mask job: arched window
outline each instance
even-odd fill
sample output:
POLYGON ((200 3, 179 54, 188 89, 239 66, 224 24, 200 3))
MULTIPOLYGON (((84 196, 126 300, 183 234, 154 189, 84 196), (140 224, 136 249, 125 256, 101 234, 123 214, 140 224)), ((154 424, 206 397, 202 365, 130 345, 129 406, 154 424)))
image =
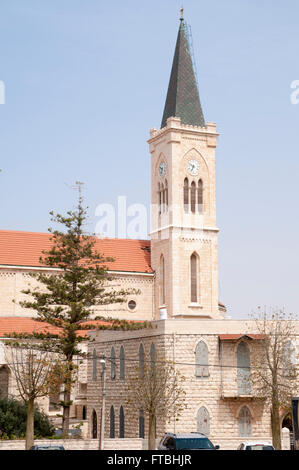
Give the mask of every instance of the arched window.
POLYGON ((251 393, 250 374, 250 352, 248 347, 246 343, 242 341, 239 344, 237 350, 237 370, 238 392, 239 395, 247 395, 251 393))
POLYGON ((207 437, 210 433, 210 419, 208 410, 203 406, 198 410, 197 415, 197 432, 204 433, 207 437))
POLYGON ((140 377, 143 377, 144 375, 144 349, 142 344, 140 344, 139 351, 139 373, 140 377))
POLYGON ((155 362, 156 353, 155 352, 155 346, 153 342, 151 345, 150 351, 150 355, 151 365, 153 366, 155 362))
POLYGON ((191 302, 198 302, 198 264, 199 266, 198 257, 194 252, 191 256, 190 261, 190 274, 191 294, 191 302))
POLYGON ((124 348, 125 347, 121 346, 120 351, 120 379, 123 380, 125 379, 125 353, 124 348))
POLYGON ((161 214, 161 210, 162 200, 161 190, 160 183, 158 183, 158 189, 159 205, 159 214, 161 214))
POLYGON ((165 180, 165 211, 167 211, 168 207, 168 184, 166 178, 165 180))
POLYGON ((208 377, 209 375, 209 355, 208 348, 205 342, 201 341, 197 344, 195 352, 195 373, 196 377, 208 377))
POLYGON ((198 206, 198 212, 201 213, 203 212, 203 183, 201 179, 198 182, 198 196, 197 200, 198 206))
POLYGON ((145 425, 144 412, 143 410, 139 410, 139 438, 144 438, 145 436, 145 425))
POLYGON ((115 438, 115 415, 114 408, 113 404, 110 408, 110 428, 109 437, 111 438, 115 438))
POLYGON ((125 436, 125 418, 123 406, 120 407, 119 418, 119 438, 124 438, 125 436))
POLYGON ((161 255, 160 260, 160 305, 165 305, 165 262, 164 257, 165 256, 161 255))
POLYGON ((86 406, 84 405, 82 409, 82 420, 86 420, 86 406))
POLYGON ((163 214, 165 211, 165 192, 163 182, 161 185, 161 196, 162 200, 161 211, 163 214))
POLYGON ((92 438, 95 439, 97 438, 97 414, 95 410, 93 410, 92 415, 92 438))
POLYGON ((92 363, 93 365, 93 369, 92 378, 94 381, 97 380, 97 354, 96 349, 93 349, 93 359, 92 363))
POLYGON ((184 208, 185 212, 188 212, 189 210, 189 185, 188 178, 185 178, 184 183, 184 198, 183 196, 184 204, 184 208))
POLYGON ((113 381, 116 377, 116 361, 115 350, 113 346, 111 349, 111 378, 113 381))
POLYGON ((194 213, 195 213, 196 207, 196 185, 194 181, 191 184, 191 190, 190 194, 191 204, 191 212, 194 213))
POLYGON ((239 432, 239 436, 242 437, 250 437, 252 433, 252 427, 251 425, 252 419, 250 411, 247 406, 243 406, 240 411, 238 418, 239 432))

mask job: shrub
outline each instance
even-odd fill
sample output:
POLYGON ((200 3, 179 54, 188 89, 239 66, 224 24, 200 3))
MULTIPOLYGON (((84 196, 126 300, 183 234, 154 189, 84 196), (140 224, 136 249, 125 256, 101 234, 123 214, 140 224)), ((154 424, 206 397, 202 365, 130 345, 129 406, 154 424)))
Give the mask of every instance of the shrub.
MULTIPOLYGON (((0 439, 9 439, 24 438, 26 433, 27 406, 24 402, 11 398, 0 398, 0 439)), ((53 436, 55 431, 46 414, 35 407, 34 418, 34 434, 37 438, 53 436)))

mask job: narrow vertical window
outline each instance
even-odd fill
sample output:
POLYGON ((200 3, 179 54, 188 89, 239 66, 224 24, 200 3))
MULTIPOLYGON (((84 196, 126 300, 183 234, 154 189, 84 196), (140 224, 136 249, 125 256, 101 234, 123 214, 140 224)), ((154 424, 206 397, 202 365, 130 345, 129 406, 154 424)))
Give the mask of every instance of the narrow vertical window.
POLYGON ((165 262, 164 257, 165 256, 161 255, 160 262, 160 305, 165 305, 165 262))
POLYGON ((139 373, 140 377, 143 377, 144 375, 144 349, 142 344, 140 344, 139 351, 139 373))
POLYGON ((239 431, 239 436, 242 437, 250 437, 252 433, 252 428, 251 424, 252 420, 250 411, 247 406, 243 406, 241 410, 240 411, 238 419, 239 431))
POLYGON ((238 346, 237 351, 237 371, 238 393, 240 395, 247 395, 251 393, 250 374, 250 352, 248 347, 245 342, 242 341, 238 346))
POLYGON ((116 377, 116 361, 115 350, 113 346, 111 349, 111 378, 113 381, 116 377))
POLYGON ((197 344, 195 352, 195 375, 198 377, 205 377, 209 376, 209 355, 208 348, 205 342, 201 341, 197 344))
POLYGON ((197 417, 197 432, 204 433, 207 437, 210 433, 210 418, 208 410, 203 406, 198 410, 197 417))
POLYGON ((161 187, 161 191, 162 203, 161 212, 164 213, 165 211, 165 195, 164 186, 162 183, 161 187))
POLYGON ((145 436, 145 425, 144 412, 143 410, 139 410, 139 438, 144 438, 145 436))
POLYGON ((191 212, 194 213, 195 213, 196 205, 196 185, 194 181, 191 184, 191 191, 190 195, 191 203, 191 212))
POLYGON ((166 179, 165 181, 165 211, 169 210, 168 209, 168 184, 166 179))
POLYGON ((159 206, 159 214, 161 214, 161 206, 162 202, 161 195, 161 190, 160 183, 158 183, 158 190, 159 206))
POLYGON ((123 406, 120 407, 119 418, 119 438, 124 438, 125 436, 125 418, 123 406))
POLYGON ((197 196, 198 196, 197 200, 198 206, 198 212, 201 213, 203 212, 203 184, 201 178, 198 182, 198 192, 197 196))
POLYGON ((125 353, 124 348, 125 347, 121 346, 120 351, 120 379, 123 380, 125 379, 125 353))
POLYGON ((198 291, 197 293, 198 278, 197 274, 198 268, 198 263, 197 254, 193 253, 190 259, 190 273, 191 293, 191 302, 195 302, 195 304, 198 300, 198 291))
POLYGON ((92 438, 95 439, 97 438, 97 414, 95 410, 93 410, 92 417, 92 438))
POLYGON ((153 366, 154 365, 156 356, 155 347, 154 343, 151 344, 150 352, 150 356, 151 366, 153 366))
POLYGON ((188 212, 189 208, 189 185, 188 178, 185 178, 184 183, 184 196, 183 201, 184 199, 184 208, 185 212, 188 212))
POLYGON ((115 438, 115 417, 114 406, 112 405, 110 409, 110 430, 109 437, 111 438, 115 438))
POLYGON ((97 353, 95 348, 93 351, 93 362, 92 360, 93 367, 92 380, 97 380, 97 353))

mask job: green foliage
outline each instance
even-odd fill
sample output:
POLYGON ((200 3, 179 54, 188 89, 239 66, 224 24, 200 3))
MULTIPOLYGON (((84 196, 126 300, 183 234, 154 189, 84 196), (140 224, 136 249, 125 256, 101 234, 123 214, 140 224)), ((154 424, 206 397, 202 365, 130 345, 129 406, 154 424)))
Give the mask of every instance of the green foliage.
MULTIPOLYGON (((51 338, 47 339, 49 349, 62 355, 66 363, 64 378, 63 423, 63 433, 66 434, 69 418, 70 396, 74 373, 73 357, 80 354, 79 343, 87 340, 79 331, 83 329, 96 329, 95 325, 87 324, 94 314, 94 307, 100 305, 106 305, 125 302, 129 294, 140 294, 139 290, 133 289, 122 289, 116 290, 107 282, 113 279, 108 271, 107 263, 114 262, 113 258, 103 256, 95 249, 96 239, 92 236, 87 236, 84 228, 87 222, 87 208, 83 207, 83 200, 81 194, 81 183, 77 182, 79 197, 75 210, 68 211, 65 215, 50 213, 52 222, 63 230, 57 230, 50 229, 52 245, 48 251, 44 251, 40 261, 42 265, 60 270, 51 274, 43 272, 29 273, 37 281, 38 287, 33 289, 29 288, 21 292, 28 295, 27 300, 20 302, 21 306, 35 311, 37 320, 61 329, 61 335, 56 339, 51 338)), ((102 318, 100 329, 129 329, 144 328, 146 324, 137 322, 134 327, 130 322, 102 318)))
MULTIPOLYGON (((0 440, 9 439, 16 439, 25 438, 26 431, 27 411, 27 407, 26 403, 10 398, 0 398, 0 440)), ((35 408, 34 415, 34 431, 36 438, 47 437, 53 436, 55 431, 48 418, 44 413, 35 408)))

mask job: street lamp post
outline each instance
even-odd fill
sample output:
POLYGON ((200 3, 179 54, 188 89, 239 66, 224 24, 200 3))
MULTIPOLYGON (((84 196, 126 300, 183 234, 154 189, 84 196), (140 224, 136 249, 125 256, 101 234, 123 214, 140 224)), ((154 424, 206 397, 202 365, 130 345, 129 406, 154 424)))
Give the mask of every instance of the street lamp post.
POLYGON ((99 445, 99 449, 102 450, 104 449, 104 445, 105 425, 105 409, 106 389, 106 359, 104 355, 100 361, 102 365, 102 400, 101 419, 100 436, 99 445))

